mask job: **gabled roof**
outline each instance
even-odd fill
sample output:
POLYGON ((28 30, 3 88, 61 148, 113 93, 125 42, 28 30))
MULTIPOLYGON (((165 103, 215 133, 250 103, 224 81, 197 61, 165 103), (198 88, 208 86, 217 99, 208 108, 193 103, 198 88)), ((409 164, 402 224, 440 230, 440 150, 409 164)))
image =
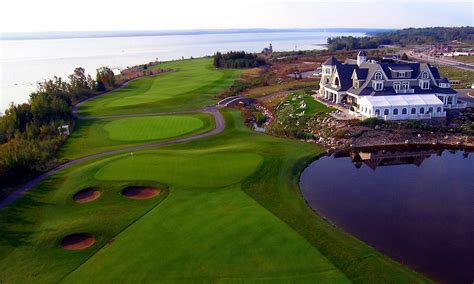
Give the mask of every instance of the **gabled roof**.
POLYGON ((448 79, 446 78, 441 78, 443 79, 439 79, 438 82, 441 83, 450 83, 448 79))
POLYGON ((418 63, 381 63, 380 65, 386 75, 388 79, 393 79, 391 70, 395 70, 399 71, 404 70, 410 70, 410 77, 405 77, 402 79, 415 79, 418 77, 420 69, 420 64, 418 63))
POLYGON ((325 61, 322 65, 333 66, 340 64, 340 62, 333 56, 330 57, 330 58, 325 61))
POLYGON ((405 64, 395 64, 391 63, 393 64, 389 64, 388 68, 393 71, 413 71, 413 69, 409 66, 405 64))
POLYGON ((339 77, 340 85, 339 91, 345 91, 352 87, 353 83, 351 78, 355 68, 356 68, 356 65, 337 64, 339 65, 336 65, 336 69, 339 77))
POLYGON ((356 73, 357 79, 361 81, 361 80, 365 80, 367 79, 368 71, 370 70, 363 68, 365 69, 359 68, 355 68, 354 71, 356 73))
POLYGON ((439 79, 441 78, 437 68, 435 67, 433 67, 429 64, 427 64, 427 65, 431 72, 434 78, 435 79, 439 79))
POLYGON ((360 50, 358 54, 358 56, 363 56, 367 57, 367 55, 366 51, 362 50, 360 50))

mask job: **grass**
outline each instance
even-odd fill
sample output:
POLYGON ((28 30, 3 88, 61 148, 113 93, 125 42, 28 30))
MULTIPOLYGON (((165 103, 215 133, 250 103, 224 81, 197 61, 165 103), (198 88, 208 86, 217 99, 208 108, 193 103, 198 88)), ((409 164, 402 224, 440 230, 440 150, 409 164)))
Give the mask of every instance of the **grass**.
POLYGON ((313 116, 317 114, 324 113, 328 113, 334 111, 335 109, 327 106, 317 101, 312 97, 301 92, 295 92, 290 96, 289 96, 283 104, 288 104, 293 106, 293 108, 299 111, 305 111, 304 116, 313 116), (301 108, 303 101, 306 106, 305 108, 301 108))
POLYGON ((422 282, 423 278, 378 253, 371 248, 331 226, 311 211, 299 193, 297 176, 307 162, 324 149, 316 145, 280 139, 246 130, 239 112, 225 111, 227 129, 220 135, 154 150, 138 151, 133 159, 127 154, 98 159, 60 172, 31 191, 20 201, 2 212, 0 257, 1 281, 6 282, 55 282, 62 279, 66 282, 159 281, 168 282, 199 281, 320 282, 343 283, 351 281, 362 282, 422 282), (118 193, 119 189, 133 183, 162 185, 170 193, 158 200, 136 201, 122 198, 118 193), (100 241, 90 249, 76 252, 63 251, 59 246, 60 237, 75 231, 92 232, 100 241), (95 202, 80 206, 70 200, 73 193, 87 186, 99 186, 108 192, 95 202), (23 243, 16 242, 18 235, 23 236, 23 243), (9 235, 12 243, 5 242, 5 237, 9 235))
POLYGON ((470 86, 466 86, 471 83, 474 83, 474 71, 471 71, 449 66, 443 66, 441 65, 437 67, 441 76, 441 77, 445 77, 452 81, 453 80, 457 80, 461 81, 461 85, 450 85, 454 88, 462 88, 471 87, 470 86))
POLYGON ((87 120, 81 120, 77 121, 76 127, 59 152, 59 158, 72 159, 84 156, 125 147, 188 136, 209 131, 214 128, 215 124, 212 115, 202 114, 187 114, 185 115, 173 115, 151 116, 120 118, 114 118, 87 120))
POLYGON ((466 63, 474 63, 474 56, 470 55, 472 56, 461 56, 453 57, 454 60, 459 61, 466 63))
POLYGON ((253 88, 242 93, 242 95, 246 97, 257 98, 263 97, 272 94, 285 91, 305 88, 310 87, 316 87, 320 82, 314 81, 295 81, 285 82, 280 84, 260 87, 253 88))
POLYGON ((58 282, 75 283, 130 282, 212 282, 383 283, 418 283, 429 282, 426 278, 393 261, 361 242, 330 225, 307 206, 298 189, 298 177, 303 168, 325 149, 317 145, 278 138, 253 132, 246 128, 239 111, 223 110, 227 128, 220 135, 159 148, 136 151, 133 156, 121 154, 97 158, 63 170, 48 178, 15 203, 0 212, 0 283, 45 283, 58 282), (59 244, 63 237, 74 232, 89 232, 97 238, 97 243, 88 249, 77 251, 64 251, 59 244), (132 185, 153 186, 163 189, 162 194, 151 200, 129 200, 120 195, 120 189, 132 185), (77 191, 90 186, 98 187, 103 193, 98 200, 80 205, 73 202, 72 197, 77 191))
POLYGON ((145 77, 132 81, 124 87, 108 94, 98 97, 83 104, 78 111, 81 116, 91 116, 138 113, 164 112, 167 111, 187 111, 215 104, 215 96, 232 84, 242 72, 241 70, 227 69, 218 70, 213 67, 211 58, 204 58, 202 59, 174 61, 153 66, 153 68, 172 68, 174 72, 165 73, 149 77, 145 77))

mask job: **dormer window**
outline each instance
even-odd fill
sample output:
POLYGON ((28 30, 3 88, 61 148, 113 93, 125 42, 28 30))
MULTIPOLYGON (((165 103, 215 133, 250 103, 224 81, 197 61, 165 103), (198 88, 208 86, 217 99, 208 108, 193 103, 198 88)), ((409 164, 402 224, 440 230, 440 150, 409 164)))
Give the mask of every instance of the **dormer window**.
POLYGON ((421 76, 423 79, 428 79, 428 73, 427 72, 423 72, 421 76))
POLYGON ((374 81, 373 83, 372 81, 372 87, 375 91, 379 91, 383 90, 383 82, 378 82, 374 81))
POLYGON ((405 78, 406 76, 406 72, 398 72, 397 75, 397 77, 401 78, 405 78))
POLYGON ((401 82, 394 82, 393 85, 394 90, 400 90, 401 88, 401 82))
POLYGON ((353 81, 353 88, 356 88, 354 89, 359 88, 359 81, 355 79, 353 81))
POLYGON ((382 74, 380 72, 376 72, 374 76, 374 79, 377 80, 381 80, 382 78, 382 74))
POLYGON ((420 81, 420 88, 425 90, 428 89, 429 89, 429 81, 420 81))

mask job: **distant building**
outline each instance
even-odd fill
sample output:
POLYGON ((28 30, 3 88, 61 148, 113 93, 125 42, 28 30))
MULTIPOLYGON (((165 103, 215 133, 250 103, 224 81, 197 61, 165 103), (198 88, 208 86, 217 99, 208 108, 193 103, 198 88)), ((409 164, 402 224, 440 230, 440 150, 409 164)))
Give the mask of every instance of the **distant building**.
POLYGON ((61 136, 69 136, 70 134, 70 130, 69 125, 63 125, 58 127, 58 131, 61 136))
POLYGON ((262 51, 263 54, 267 55, 271 55, 273 51, 272 45, 270 42, 269 47, 265 47, 262 51))
POLYGON ((366 51, 360 51, 356 60, 348 59, 343 63, 332 57, 322 64, 323 73, 321 77, 319 95, 325 99, 337 104, 342 104, 350 106, 352 112, 356 115, 364 118, 373 117, 388 120, 421 119, 427 119, 446 116, 445 109, 466 108, 465 104, 457 101, 457 92, 451 88, 448 79, 440 77, 437 68, 425 63, 381 63, 367 59, 366 51))

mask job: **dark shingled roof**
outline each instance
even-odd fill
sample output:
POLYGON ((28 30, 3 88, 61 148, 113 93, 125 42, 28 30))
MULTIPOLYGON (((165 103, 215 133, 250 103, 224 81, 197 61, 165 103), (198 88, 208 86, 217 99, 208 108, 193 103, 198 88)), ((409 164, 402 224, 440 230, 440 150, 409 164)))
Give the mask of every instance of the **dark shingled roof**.
POLYGON ((340 64, 340 62, 333 56, 330 57, 330 58, 325 61, 322 65, 325 65, 332 66, 340 64))
POLYGON ((363 56, 367 57, 367 55, 366 51, 362 50, 360 52, 359 50, 358 56, 363 56))
POLYGON ((438 79, 440 79, 441 78, 437 68, 435 67, 430 66, 432 65, 427 64, 429 69, 430 69, 431 73, 432 73, 435 80, 438 79))
POLYGON ((357 65, 348 65, 338 64, 337 66, 336 64, 336 69, 339 76, 340 84, 339 92, 340 91, 345 91, 352 87, 353 83, 351 77, 353 72, 357 65))
POLYGON ((367 79, 368 69, 364 69, 358 68, 356 67, 355 69, 356 75, 359 81, 360 80, 365 80, 367 79))
POLYGON ((413 71, 413 69, 409 66, 408 66, 405 64, 398 64, 396 65, 392 63, 392 64, 389 65, 389 69, 396 71, 401 71, 399 70, 408 71, 413 71))
POLYGON ((440 83, 450 83, 448 79, 447 78, 443 78, 437 81, 440 83))
POLYGON ((418 63, 381 63, 380 65, 386 75, 387 75, 388 79, 393 79, 392 77, 391 70, 406 70, 411 69, 410 76, 403 79, 415 79, 418 77, 420 68, 420 64, 418 63))

